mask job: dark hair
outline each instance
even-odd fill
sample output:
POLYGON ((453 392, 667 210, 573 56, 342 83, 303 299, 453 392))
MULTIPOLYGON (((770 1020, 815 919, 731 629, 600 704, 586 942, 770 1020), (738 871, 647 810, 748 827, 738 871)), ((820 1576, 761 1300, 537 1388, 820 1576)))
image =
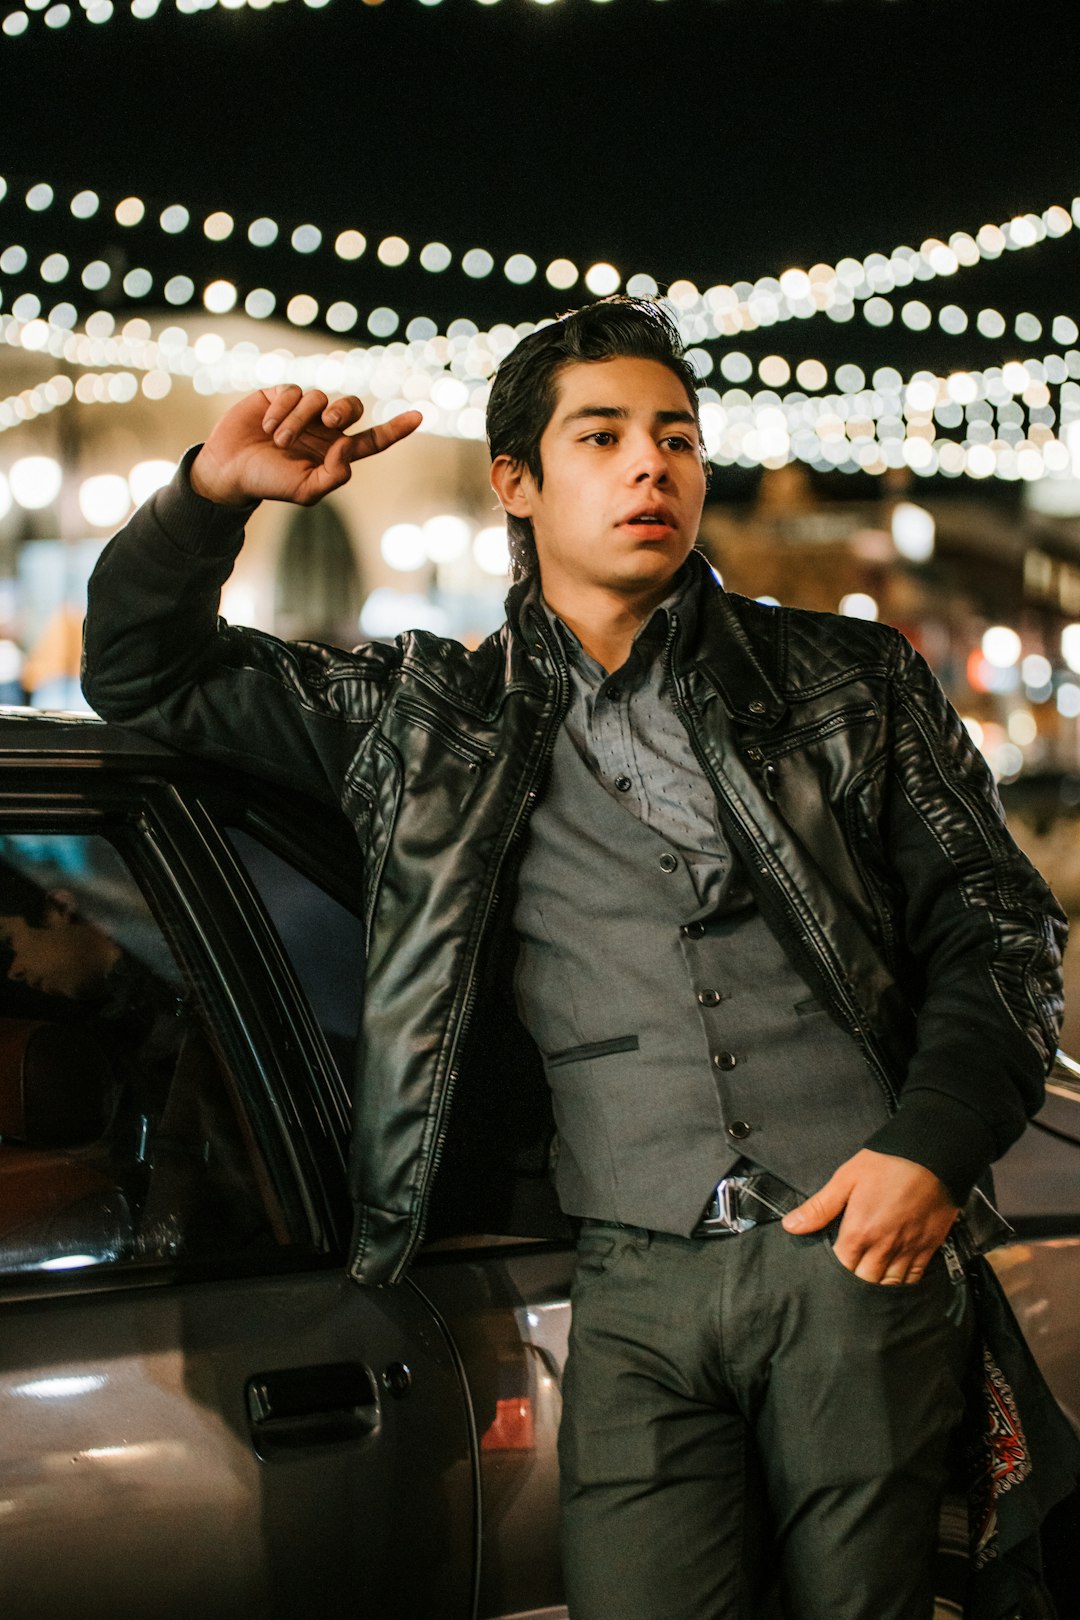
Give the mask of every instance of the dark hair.
MULTIPOLYGON (((539 443, 556 407, 558 373, 569 364, 627 358, 652 360, 666 366, 684 386, 691 406, 697 415, 697 377, 684 356, 684 346, 675 322, 663 305, 652 300, 615 296, 571 311, 524 337, 500 365, 492 383, 487 410, 487 435, 491 459, 504 455, 529 470, 539 488, 543 481, 539 443)), ((531 521, 507 514, 507 528, 513 581, 518 581, 534 573, 538 564, 531 521)))
POLYGON ((5 860, 0 860, 0 916, 19 918, 35 929, 44 926, 48 915, 50 900, 48 891, 5 860))

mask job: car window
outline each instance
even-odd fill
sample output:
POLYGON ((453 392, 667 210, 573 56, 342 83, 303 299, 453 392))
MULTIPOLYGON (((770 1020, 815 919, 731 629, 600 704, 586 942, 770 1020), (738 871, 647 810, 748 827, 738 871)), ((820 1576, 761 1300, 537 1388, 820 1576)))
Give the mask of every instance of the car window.
POLYGON ((360 918, 252 834, 234 827, 227 834, 270 918, 320 1026, 343 1081, 348 1087, 353 1075, 363 989, 363 926, 360 918))
POLYGON ((210 1259, 217 1265, 278 1248, 286 1242, 285 1222, 264 1161, 240 1101, 238 1085, 194 976, 176 955, 119 850, 104 834, 9 834, 0 836, 0 1274, 210 1259))

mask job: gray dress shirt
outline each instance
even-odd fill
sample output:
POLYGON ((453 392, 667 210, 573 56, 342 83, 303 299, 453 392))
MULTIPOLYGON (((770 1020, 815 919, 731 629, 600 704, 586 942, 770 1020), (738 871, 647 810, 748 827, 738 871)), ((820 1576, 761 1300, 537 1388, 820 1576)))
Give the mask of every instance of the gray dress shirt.
MULTIPOLYGON (((714 794, 693 751, 688 734, 675 709, 667 683, 663 651, 675 615, 683 635, 692 637, 698 611, 697 590, 683 569, 670 592, 637 633, 627 659, 618 670, 608 674, 544 600, 543 607, 566 652, 573 693, 564 726, 579 755, 606 790, 627 809, 681 852, 691 873, 702 906, 718 904, 733 857, 719 821, 714 794)), ((741 885, 726 897, 729 909, 750 901, 750 893, 741 885)))

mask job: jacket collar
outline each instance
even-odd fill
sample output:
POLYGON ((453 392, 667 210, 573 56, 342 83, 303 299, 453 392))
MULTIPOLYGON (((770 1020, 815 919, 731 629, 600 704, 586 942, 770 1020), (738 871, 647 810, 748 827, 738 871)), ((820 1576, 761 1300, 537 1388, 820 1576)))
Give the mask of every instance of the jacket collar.
MULTIPOLYGON (((680 656, 677 673, 682 674, 689 664, 697 667, 715 687, 734 720, 764 730, 777 724, 787 712, 788 705, 747 634, 738 604, 770 617, 775 647, 780 620, 776 609, 747 604, 743 598, 731 596, 723 587, 702 555, 695 551, 688 560, 699 577, 702 600, 699 630, 695 645, 680 656)), ((780 662, 773 659, 773 669, 780 662)))
MULTIPOLYGON (((750 643, 733 599, 720 584, 703 554, 695 549, 688 558, 685 566, 695 587, 694 609, 687 624, 680 623, 680 632, 675 642, 674 674, 680 678, 696 667, 713 684, 735 721, 764 730, 774 725, 784 716, 788 706, 750 643)), ((512 585, 506 600, 507 623, 514 639, 534 656, 563 656, 554 628, 544 610, 538 580, 531 576, 512 585)), ((776 609, 761 609, 772 614, 776 609)))

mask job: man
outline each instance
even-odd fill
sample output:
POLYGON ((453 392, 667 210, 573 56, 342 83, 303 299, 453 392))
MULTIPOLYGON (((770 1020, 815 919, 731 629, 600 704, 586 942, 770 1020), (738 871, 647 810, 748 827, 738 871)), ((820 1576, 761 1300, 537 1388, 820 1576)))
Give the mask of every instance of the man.
POLYGON ((162 1110, 191 1021, 179 993, 123 947, 82 905, 73 890, 62 886, 47 888, 5 859, 0 859, 0 952, 6 959, 5 978, 14 989, 0 1003, 2 1010, 24 1020, 29 1033, 42 1021, 53 1036, 66 1035, 67 1075, 89 1069, 96 1081, 104 1065, 111 1077, 109 1111, 97 1135, 108 1131, 128 1193, 134 1196, 133 1175, 145 1173, 145 1163, 135 1164, 138 1141, 145 1141, 162 1110))
MULTIPOLYGON (((213 757, 301 783, 351 816, 367 849, 369 951, 352 1173, 358 1213, 350 1271, 359 1281, 396 1281, 414 1253, 455 1158, 454 1118, 478 1119, 485 1038, 510 1028, 498 997, 511 985, 517 1015, 542 1055, 559 1134, 556 1183, 564 1210, 582 1222, 561 1442, 566 1574, 572 1620, 716 1620, 761 1614, 765 1537, 776 1543, 792 1620, 930 1620, 936 1518, 968 1375, 972 1327, 955 1242, 942 1249, 974 1183, 1037 1109, 1060 1014, 1061 912, 1005 831, 989 775, 923 662, 888 628, 762 606, 725 595, 693 548, 707 484, 692 373, 659 306, 615 299, 578 312, 523 339, 496 375, 488 412, 493 486, 507 514, 516 579, 504 628, 474 652, 420 632, 354 652, 285 643, 217 622, 216 603, 256 499, 317 500, 418 425, 417 412, 349 437, 360 403, 287 388, 253 395, 234 407, 105 553, 91 582, 85 692, 97 711, 213 757)), ((517 1099, 523 1065, 505 1061, 494 1084, 517 1099)))
MULTIPOLYGON (((0 970, 7 982, 0 985, 0 1089, 17 1090, 25 1129, 0 1124, 5 1146, 18 1138, 39 1148, 96 1145, 98 1168, 108 1167, 123 1219, 112 1226, 113 1243, 146 1256, 246 1245, 265 1236, 265 1223, 248 1168, 249 1156, 237 1133, 234 1111, 223 1088, 221 1067, 207 1039, 197 1005, 114 938, 73 890, 59 886, 48 888, 0 856, 0 970)), ((39 1230, 36 1240, 39 1256, 48 1238, 39 1230)))
POLYGON ((78 1002, 104 1000, 109 979, 123 957, 120 947, 103 929, 80 912, 73 892, 59 887, 48 891, 5 864, 0 870, 0 946, 10 954, 7 978, 45 996, 58 996, 78 1002))

